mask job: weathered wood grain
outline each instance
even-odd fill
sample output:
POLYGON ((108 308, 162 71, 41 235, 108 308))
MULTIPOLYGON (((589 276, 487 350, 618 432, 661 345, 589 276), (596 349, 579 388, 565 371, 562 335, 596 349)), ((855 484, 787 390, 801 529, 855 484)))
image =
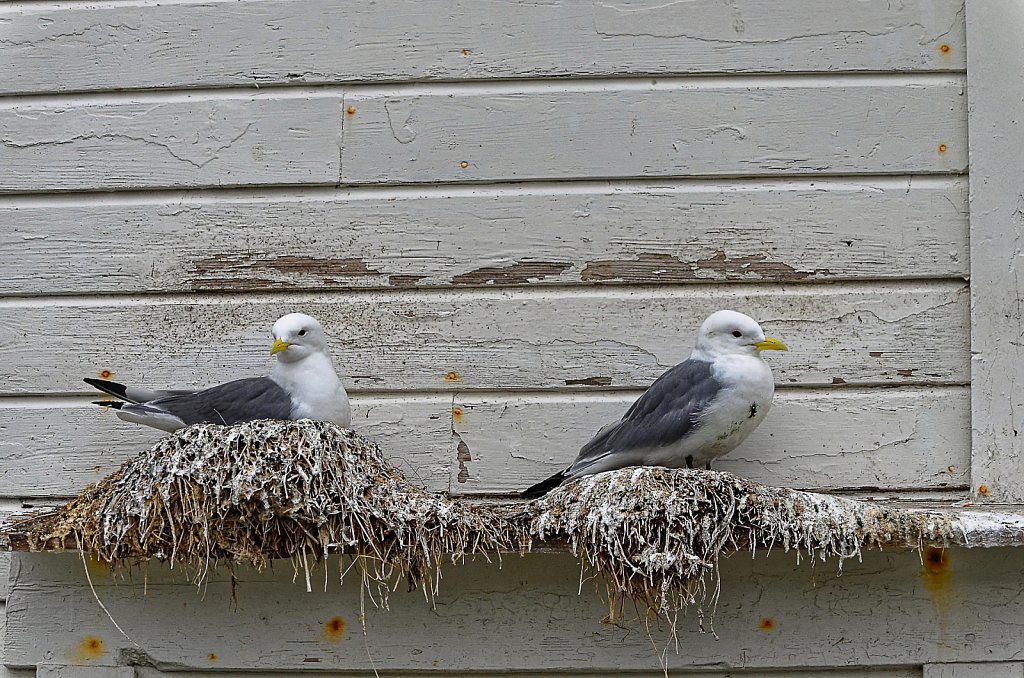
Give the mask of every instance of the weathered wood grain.
POLYGON ((339 161, 336 141, 340 127, 340 97, 325 95, 274 98, 198 98, 169 101, 48 106, 26 104, 0 108, 0 192, 27 191, 111 190, 163 187, 201 187, 264 184, 337 184, 339 161))
MULTIPOLYGON (((751 439, 715 466, 764 483, 815 490, 834 489, 895 492, 907 490, 949 491, 969 484, 969 395, 965 387, 935 388, 783 391, 777 394, 775 408, 751 439)), ((380 443, 387 456, 412 481, 431 490, 461 494, 514 493, 564 467, 600 426, 619 418, 638 393, 514 396, 460 394, 353 398, 353 428, 380 443)), ((0 414, 5 422, 0 429, 0 495, 19 497, 65 497, 75 495, 160 439, 161 431, 127 423, 81 399, 66 399, 18 409, 18 399, 8 399, 0 414)))
POLYGON ((703 85, 622 89, 602 85, 573 91, 571 86, 518 93, 346 94, 342 144, 342 182, 347 183, 441 182, 581 178, 859 173, 957 173, 967 169, 966 101, 963 79, 953 76, 903 85, 862 79, 800 81, 791 84, 703 85))
MULTIPOLYGON (((150 448, 165 435, 161 431, 120 421, 112 411, 91 405, 86 399, 46 399, 33 407, 20 407, 9 399, 0 402, 0 495, 18 497, 65 497, 78 494, 90 483, 96 482, 115 470, 126 460, 150 448)), ((353 428, 379 443, 392 463, 404 472, 408 479, 433 491, 449 490, 449 459, 453 458, 451 396, 406 396, 396 397, 353 397, 353 428)))
POLYGON ((973 479, 976 498, 981 501, 1024 503, 1024 436, 1019 436, 1024 409, 1024 310, 1020 307, 1024 288, 1019 277, 1024 268, 1024 198, 1019 179, 1024 171, 1024 146, 1017 142, 1024 131, 1024 81, 1019 78, 1001 79, 998 73, 1020 73, 1024 66, 1017 27, 1024 21, 1024 5, 1013 1, 968 2, 968 28, 975 37, 969 57, 972 63, 971 95, 971 258, 975 272, 971 284, 972 319, 971 323, 973 400, 973 479))
POLYGON ((109 371, 115 380, 161 387, 203 386, 264 372, 271 366, 269 328, 280 315, 300 309, 322 320, 336 361, 352 390, 415 390, 617 388, 646 387, 663 372, 690 355, 696 330, 706 316, 720 308, 734 308, 759 318, 767 333, 788 343, 792 351, 767 355, 780 384, 960 384, 968 382, 967 288, 961 281, 849 285, 770 285, 715 287, 555 290, 495 290, 279 295, 268 299, 259 297, 165 298, 10 301, 0 306, 0 383, 4 394, 59 394, 88 392, 81 378, 109 371))
POLYGON ((382 197, 373 191, 315 192, 288 197, 209 200, 185 195, 139 203, 99 198, 67 204, 12 198, 0 202, 0 251, 17 251, 19 255, 6 263, 0 294, 38 294, 215 290, 322 289, 391 287, 496 286, 587 283, 640 284, 754 280, 770 281, 964 277, 968 276, 967 182, 964 178, 887 180, 652 185, 514 187, 473 192, 399 192, 382 197))
MULTIPOLYGON (((715 462, 715 468, 770 485, 821 490, 860 488, 914 489, 965 487, 969 483, 970 455, 969 389, 957 387, 945 389, 865 390, 848 392, 784 391, 776 394, 774 405, 765 422, 738 448, 715 462)), ((454 429, 460 446, 450 463, 454 491, 489 494, 517 492, 565 468, 602 425, 619 420, 636 396, 615 394, 585 397, 562 395, 542 397, 476 397, 460 394, 455 397, 454 429)))
POLYGON ((1024 663, 1018 662, 979 662, 970 664, 962 663, 934 664, 926 664, 923 668, 923 678, 1024 678, 1024 663))
MULTIPOLYGON (((548 672, 543 670, 522 672, 516 671, 516 678, 590 678, 594 676, 627 676, 631 678, 663 678, 663 671, 651 670, 614 669, 609 671, 593 670, 548 672)), ((814 670, 814 678, 921 678, 921 671, 917 668, 886 668, 867 672, 857 669, 830 668, 814 670)), ((174 672, 174 678, 266 678, 266 674, 254 671, 197 671, 174 672)), ((376 675, 371 671, 345 671, 341 673, 323 672, 310 669, 308 675, 315 675, 324 678, 376 678, 393 675, 386 673, 376 675)), ((687 671, 684 678, 736 678, 736 673, 731 671, 687 671)), ((799 670, 773 670, 759 675, 769 678, 809 678, 808 672, 799 670)), ((445 671, 443 675, 458 678, 493 678, 495 672, 483 672, 445 671)), ((137 678, 164 678, 167 674, 154 668, 141 666, 136 669, 137 678)), ((1 668, 0 677, 4 677, 1 668)))
POLYGON ((963 0, 893 4, 877 0, 839 5, 827 12, 809 11, 801 0, 723 5, 711 1, 666 3, 659 0, 537 3, 525 4, 474 0, 417 2, 402 0, 351 5, 322 0, 295 3, 266 1, 90 6, 21 5, 1 13, 0 68, 7 76, 0 81, 0 93, 212 86, 261 86, 269 84, 440 80, 727 72, 891 71, 944 71, 965 69, 963 0))
MULTIPOLYGON (((631 606, 620 626, 600 623, 609 611, 589 582, 579 591, 579 565, 566 554, 534 554, 523 559, 508 555, 500 565, 477 562, 448 567, 433 609, 420 592, 395 591, 388 612, 367 606, 365 645, 359 624, 360 602, 354 576, 339 591, 336 562, 329 570, 327 594, 319 587, 307 594, 287 563, 260 576, 241 570, 234 605, 230 583, 221 575, 200 591, 154 564, 148 567, 146 596, 142 594, 142 571, 128 583, 94 576, 103 603, 158 668, 210 670, 212 652, 218 669, 309 670, 370 670, 370 656, 378 669, 396 671, 476 670, 658 670, 657 660, 642 621, 634 621, 631 606), (325 637, 325 626, 340 616, 345 631, 325 637)), ((839 577, 834 563, 794 564, 794 556, 776 551, 769 557, 736 556, 722 561, 722 594, 714 618, 718 641, 698 631, 694 613, 680 619, 679 654, 668 654, 670 667, 707 670, 787 668, 905 666, 942 662, 1006 661, 1018 654, 1023 604, 1017 583, 1024 564, 1024 549, 949 549, 939 566, 923 569, 918 552, 866 553, 863 562, 847 561, 839 577)), ((127 642, 117 633, 89 592, 77 554, 17 554, 8 614, 7 662, 17 666, 32 665, 46 656, 64 657, 92 637, 102 640, 104 650, 91 665, 111 665, 127 642)), ((652 627, 653 638, 664 644, 666 630, 652 627)))

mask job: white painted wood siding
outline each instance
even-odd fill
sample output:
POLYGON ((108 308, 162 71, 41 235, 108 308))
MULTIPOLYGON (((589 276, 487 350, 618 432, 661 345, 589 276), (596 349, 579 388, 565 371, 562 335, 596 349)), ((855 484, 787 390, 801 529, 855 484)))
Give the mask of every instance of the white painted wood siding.
MULTIPOLYGON (((976 239, 967 197, 975 145, 967 126, 969 89, 965 0, 864 1, 823 5, 807 0, 596 0, 585 2, 247 0, 178 2, 18 0, 0 3, 0 501, 7 508, 72 496, 160 437, 95 407, 82 378, 107 371, 116 379, 158 386, 199 386, 266 370, 269 326, 281 313, 301 309, 322 318, 353 399, 355 428, 380 441, 403 471, 431 489, 472 496, 513 493, 562 467, 601 425, 616 418, 665 369, 686 357, 702 317, 723 306, 751 313, 793 350, 769 357, 779 389, 767 422, 720 467, 771 484, 911 500, 958 501, 985 477, 997 499, 1012 498, 1013 455, 977 456, 979 420, 996 438, 1009 430, 997 407, 987 420, 971 378, 1009 369, 1005 361, 971 360, 980 324, 971 265, 994 287, 1000 274, 985 263, 1000 242, 976 239)), ((95 570, 100 598, 157 664, 121 673, 153 678, 163 669, 251 677, 253 669, 372 672, 367 650, 382 670, 492 672, 658 672, 651 644, 639 625, 601 625, 602 604, 576 594, 578 570, 565 555, 542 555, 496 569, 473 564, 447 577, 437 606, 397 593, 392 612, 371 611, 364 648, 353 589, 308 595, 277 574, 242 574, 236 613, 221 579, 202 598, 155 567, 146 593, 95 570), (338 614, 349 623, 339 643, 324 638, 323 622, 338 614)), ((686 631, 672 666, 709 678, 737 670, 794 678, 802 667, 832 678, 1001 675, 1019 668, 1004 626, 1022 618, 1006 588, 1020 573, 1020 554, 1008 550, 954 556, 956 585, 926 577, 915 554, 870 556, 837 580, 831 567, 794 570, 789 557, 725 563, 733 587, 718 610, 719 641, 686 631)), ((99 611, 73 556, 15 556, 4 661, 13 675, 108 676, 126 642, 99 611), (99 656, 81 654, 87 636, 102 640, 99 656)))

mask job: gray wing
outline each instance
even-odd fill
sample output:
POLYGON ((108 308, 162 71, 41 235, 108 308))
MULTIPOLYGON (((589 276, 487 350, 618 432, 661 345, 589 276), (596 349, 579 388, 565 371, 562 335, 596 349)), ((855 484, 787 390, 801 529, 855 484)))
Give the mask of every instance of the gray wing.
MULTIPOLYGON (((634 403, 620 421, 603 427, 593 439, 582 447, 579 454, 567 473, 575 475, 614 454, 661 447, 674 443, 701 425, 700 415, 723 387, 714 377, 712 363, 704 361, 689 359, 665 372, 634 403)), ((602 470, 625 467, 637 463, 627 455, 623 455, 622 465, 602 465, 602 470)))
POLYGON ((291 399, 287 392, 267 376, 233 381, 196 392, 171 395, 136 405, 126 405, 120 410, 143 416, 147 413, 170 415, 187 425, 199 423, 211 423, 228 425, 258 419, 290 419, 292 411, 291 399))

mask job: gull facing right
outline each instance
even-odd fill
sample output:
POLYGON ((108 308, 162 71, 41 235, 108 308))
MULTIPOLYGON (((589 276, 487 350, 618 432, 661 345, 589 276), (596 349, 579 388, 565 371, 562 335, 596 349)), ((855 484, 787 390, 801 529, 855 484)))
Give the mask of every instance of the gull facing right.
POLYGON ((770 409, 774 392, 774 382, 770 368, 760 355, 763 350, 789 350, 783 342, 766 336, 756 321, 747 315, 729 310, 720 310, 709 316, 699 328, 695 348, 688 359, 665 372, 634 403, 620 420, 604 427, 580 451, 574 462, 564 470, 522 492, 521 497, 542 496, 565 481, 592 474, 633 466, 660 466, 672 468, 693 468, 703 466, 710 471, 712 461, 736 448, 762 421, 770 409))

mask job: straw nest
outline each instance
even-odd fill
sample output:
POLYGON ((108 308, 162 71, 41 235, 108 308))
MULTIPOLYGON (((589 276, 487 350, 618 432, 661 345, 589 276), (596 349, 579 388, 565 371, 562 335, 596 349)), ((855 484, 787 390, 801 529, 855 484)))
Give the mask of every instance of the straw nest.
POLYGON ((150 557, 188 566, 198 582, 216 564, 265 566, 274 558, 290 558, 308 577, 311 566, 333 551, 352 557, 376 602, 386 604, 387 591, 401 578, 426 591, 437 591, 441 565, 471 557, 530 550, 540 545, 568 548, 608 583, 611 595, 632 598, 649 611, 669 617, 688 604, 714 603, 719 587, 718 556, 741 549, 798 549, 814 557, 855 558, 865 546, 910 546, 951 541, 955 525, 943 514, 905 511, 822 495, 768 487, 721 472, 638 468, 590 476, 562 486, 537 501, 471 502, 433 494, 409 484, 373 441, 323 422, 256 421, 235 426, 196 425, 171 435, 56 511, 19 520, 4 529, 14 548, 33 551, 78 548, 111 565, 128 565, 150 557))

